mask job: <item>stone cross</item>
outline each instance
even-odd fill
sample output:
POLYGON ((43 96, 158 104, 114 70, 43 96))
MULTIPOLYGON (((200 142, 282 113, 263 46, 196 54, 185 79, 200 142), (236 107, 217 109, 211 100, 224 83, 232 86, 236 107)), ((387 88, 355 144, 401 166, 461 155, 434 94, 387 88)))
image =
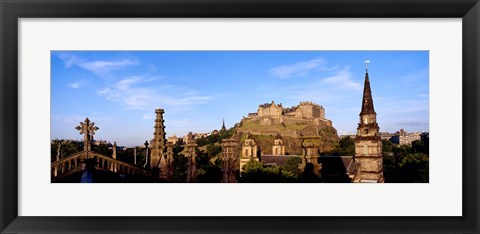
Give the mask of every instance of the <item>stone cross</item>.
POLYGON ((99 128, 97 126, 96 127, 94 122, 90 122, 90 121, 87 116, 84 122, 80 122, 80 125, 75 128, 75 129, 79 131, 80 134, 84 134, 84 151, 91 151, 91 146, 90 144, 91 138, 99 128))

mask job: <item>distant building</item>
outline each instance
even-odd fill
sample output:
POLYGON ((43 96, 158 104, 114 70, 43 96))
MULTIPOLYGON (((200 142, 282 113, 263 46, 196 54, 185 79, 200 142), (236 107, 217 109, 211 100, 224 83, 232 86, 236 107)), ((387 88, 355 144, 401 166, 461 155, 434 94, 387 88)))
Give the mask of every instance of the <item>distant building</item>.
POLYGON ((396 132, 395 135, 390 138, 390 142, 391 141, 396 144, 403 145, 411 145, 412 142, 417 140, 421 140, 421 133, 408 133, 403 130, 405 129, 400 129, 400 131, 396 132))
POLYGON ((331 126, 331 121, 326 119, 325 118, 325 109, 321 106, 312 102, 300 102, 299 105, 290 107, 288 108, 284 108, 281 103, 277 104, 273 101, 269 103, 260 104, 256 113, 248 113, 248 115, 245 119, 259 120, 261 125, 272 125, 286 123, 304 123, 308 122, 313 121, 318 125, 323 124, 327 126, 331 126))
POLYGON ((174 133, 172 136, 168 137, 167 142, 169 142, 173 144, 171 145, 176 145, 179 141, 180 140, 174 133))
POLYGON ((395 136, 395 133, 385 132, 380 132, 380 136, 382 140, 390 140, 391 138, 391 137, 395 136))

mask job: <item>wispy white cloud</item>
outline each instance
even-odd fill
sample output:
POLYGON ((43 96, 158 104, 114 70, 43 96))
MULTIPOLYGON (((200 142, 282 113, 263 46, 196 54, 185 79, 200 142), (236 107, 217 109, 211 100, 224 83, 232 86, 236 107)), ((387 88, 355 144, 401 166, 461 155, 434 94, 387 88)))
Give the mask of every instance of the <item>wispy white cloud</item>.
POLYGON ((61 53, 60 52, 59 57, 64 63, 64 66, 67 68, 71 67, 71 66, 80 62, 81 60, 77 55, 68 53, 61 53))
POLYGON ((84 116, 77 114, 68 115, 56 114, 52 113, 51 116, 51 121, 54 122, 58 122, 71 126, 73 126, 72 129, 79 124, 79 123, 84 121, 87 117, 91 120, 95 122, 108 122, 112 120, 112 118, 107 116, 98 116, 94 115, 88 116, 84 116))
POLYGON ((323 82, 334 86, 343 90, 359 90, 363 89, 361 83, 356 81, 352 79, 352 74, 349 68, 345 68, 337 72, 332 76, 323 79, 323 82))
POLYGON ((414 82, 420 80, 428 79, 428 73, 429 75, 428 68, 424 68, 426 69, 423 69, 416 71, 413 73, 406 75, 400 77, 400 79, 404 82, 414 82))
POLYGON ((90 71, 100 76, 105 75, 109 73, 114 70, 124 67, 134 65, 138 65, 139 61, 135 59, 121 59, 123 60, 104 61, 100 60, 87 62, 82 62, 77 64, 78 66, 90 71))
POLYGON ((146 113, 141 117, 146 120, 150 120, 155 118, 155 115, 153 113, 147 112, 149 113, 146 113))
POLYGON ((403 116, 420 112, 428 112, 429 110, 429 103, 428 99, 417 99, 413 100, 405 99, 406 100, 401 100, 386 102, 378 102, 379 106, 379 107, 382 111, 382 115, 387 115, 392 117, 397 116, 403 116))
POLYGON ((319 104, 330 103, 343 103, 361 94, 362 86, 360 82, 353 79, 352 74, 349 68, 346 67, 342 69, 336 69, 328 74, 333 74, 325 78, 319 78, 300 81, 295 85, 290 85, 288 86, 272 84, 264 87, 256 87, 265 94, 265 98, 277 98, 283 100, 292 100, 293 102, 304 101, 313 101, 319 104))
POLYGON ((85 82, 83 80, 81 81, 74 82, 67 84, 67 87, 69 87, 73 89, 78 89, 84 86, 85 82))
MULTIPOLYGON (((199 94, 197 91, 189 89, 185 87, 174 86, 166 84, 162 85, 154 85, 149 82, 155 79, 147 77, 136 76, 123 79, 116 82, 97 92, 100 95, 104 97, 108 100, 124 106, 124 108, 132 110, 139 110, 150 111, 160 106, 165 107, 170 107, 180 109, 183 107, 204 104, 214 98, 213 96, 199 94)), ((144 116, 145 118, 149 116, 144 116)))
POLYGON ((322 65, 326 64, 326 61, 322 59, 314 59, 312 60, 299 62, 292 64, 275 67, 270 69, 269 72, 272 76, 279 78, 286 78, 299 77, 307 75, 311 70, 318 68, 322 65))
POLYGON ((65 68, 69 68, 73 66, 77 66, 87 70, 101 77, 107 76, 113 71, 124 67, 137 65, 141 63, 135 58, 127 58, 107 60, 88 60, 79 56, 79 55, 68 53, 60 53, 59 58, 63 60, 65 68))
POLYGON ((427 93, 421 93, 416 96, 418 96, 422 98, 429 98, 429 94, 427 93))

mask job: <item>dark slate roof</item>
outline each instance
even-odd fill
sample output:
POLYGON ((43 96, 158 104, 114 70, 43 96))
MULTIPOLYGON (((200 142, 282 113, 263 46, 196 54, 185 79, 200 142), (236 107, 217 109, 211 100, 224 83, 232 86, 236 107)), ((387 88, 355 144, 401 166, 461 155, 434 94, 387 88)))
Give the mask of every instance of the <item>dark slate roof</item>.
POLYGON ((276 134, 275 139, 283 139, 279 133, 277 133, 277 136, 276 134))
POLYGON ((322 177, 325 182, 348 182, 349 180, 347 173, 351 175, 355 173, 355 170, 357 166, 355 160, 354 162, 353 156, 320 156, 317 161, 322 164, 322 177))

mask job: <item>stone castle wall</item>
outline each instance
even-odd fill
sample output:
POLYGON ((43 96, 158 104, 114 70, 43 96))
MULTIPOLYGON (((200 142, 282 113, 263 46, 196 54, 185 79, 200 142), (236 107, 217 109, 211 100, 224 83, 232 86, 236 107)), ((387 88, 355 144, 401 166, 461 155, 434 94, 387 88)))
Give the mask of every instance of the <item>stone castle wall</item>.
POLYGON ((260 117, 280 117, 285 116, 298 118, 303 119, 314 119, 318 118, 325 119, 325 111, 323 107, 317 104, 310 102, 302 102, 297 106, 292 107, 288 108, 283 108, 281 104, 275 104, 272 100, 272 103, 266 103, 259 106, 257 113, 251 113, 247 116, 251 118, 260 117))

